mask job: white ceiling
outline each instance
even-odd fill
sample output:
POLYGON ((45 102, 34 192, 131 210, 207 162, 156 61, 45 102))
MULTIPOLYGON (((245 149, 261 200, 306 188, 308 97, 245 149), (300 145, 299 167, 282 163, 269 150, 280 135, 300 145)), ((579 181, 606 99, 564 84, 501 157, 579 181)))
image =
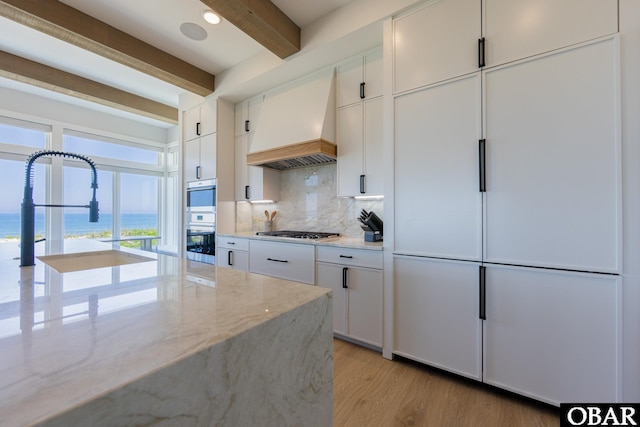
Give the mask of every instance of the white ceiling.
MULTIPOLYGON (((98 19, 160 49, 215 75, 231 69, 257 56, 270 55, 277 58, 258 43, 225 20, 215 26, 204 22, 202 13, 207 7, 198 0, 60 0, 64 3, 98 19), (186 22, 195 23, 206 29, 208 36, 204 41, 192 41, 180 32, 180 25, 186 22)), ((0 48, 10 53, 173 106, 178 107, 178 97, 184 90, 86 51, 7 19, 0 17, 0 48)), ((335 10, 355 0, 271 0, 302 29, 335 10)), ((65 100, 72 103, 92 107, 92 103, 33 87, 7 79, 0 78, 0 85, 65 100)), ((123 115, 107 107, 94 106, 98 109, 105 109, 123 115)), ((148 119, 140 119, 156 124, 161 123, 148 119)))

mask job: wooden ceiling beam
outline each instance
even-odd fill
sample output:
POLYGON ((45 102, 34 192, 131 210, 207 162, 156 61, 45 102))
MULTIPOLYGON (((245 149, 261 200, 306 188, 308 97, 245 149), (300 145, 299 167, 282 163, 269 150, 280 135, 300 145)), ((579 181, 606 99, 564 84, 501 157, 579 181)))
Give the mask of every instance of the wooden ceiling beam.
POLYGON ((66 72, 17 56, 4 51, 0 51, 0 76, 71 96, 158 120, 175 125, 178 125, 178 110, 173 107, 145 98, 66 72))
POLYGON ((121 31, 57 0, 0 0, 0 16, 7 18, 82 48, 199 95, 206 96, 214 91, 214 79, 213 75, 121 31))
POLYGON ((291 19, 269 0, 200 0, 206 5, 282 59, 300 51, 300 40, 301 30, 291 19))

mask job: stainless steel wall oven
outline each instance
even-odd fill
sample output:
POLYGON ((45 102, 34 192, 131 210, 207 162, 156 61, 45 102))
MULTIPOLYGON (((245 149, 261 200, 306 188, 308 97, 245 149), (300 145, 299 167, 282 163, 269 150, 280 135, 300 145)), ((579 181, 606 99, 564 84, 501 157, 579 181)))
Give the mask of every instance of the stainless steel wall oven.
POLYGON ((215 179, 191 182, 187 183, 187 193, 186 198, 187 202, 186 217, 186 255, 187 259, 213 264, 215 264, 215 244, 216 222, 216 184, 215 179))

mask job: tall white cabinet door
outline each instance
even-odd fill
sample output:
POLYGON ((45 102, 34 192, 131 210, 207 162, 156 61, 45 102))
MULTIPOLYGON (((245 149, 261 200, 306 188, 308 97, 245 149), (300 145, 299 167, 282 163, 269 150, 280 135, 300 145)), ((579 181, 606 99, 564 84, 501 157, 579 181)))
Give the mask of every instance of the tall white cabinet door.
POLYGON ((346 301, 347 289, 343 287, 343 266, 330 264, 317 263, 316 268, 317 279, 316 282, 318 286, 325 287, 333 290, 333 332, 346 336, 348 332, 347 329, 346 318, 347 314, 346 309, 346 301))
POLYGON ((484 86, 486 90, 486 152, 487 178, 485 233, 485 260, 491 262, 604 272, 620 272, 621 223, 620 116, 618 46, 616 38, 604 40, 486 71, 484 86))
POLYGON ((618 30, 618 17, 617 0, 483 0, 484 8, 484 35, 486 39, 486 49, 485 54, 487 66, 493 66, 539 54, 614 33, 618 30))
POLYGON ((193 140, 185 141, 184 146, 184 179, 186 182, 198 180, 197 174, 201 174, 199 169, 200 165, 200 140, 198 139, 193 140))
POLYGON ((217 174, 217 134, 213 133, 200 138, 200 168, 199 179, 203 179, 216 178, 217 174))
POLYGON ((382 305, 383 283, 382 271, 353 267, 349 267, 346 271, 346 284, 348 288, 347 299, 348 297, 348 335, 354 339, 380 347, 382 346, 382 315, 383 309, 382 305))
POLYGON ((399 253, 469 260, 481 260, 482 232, 482 194, 479 190, 479 155, 478 142, 481 137, 481 80, 479 72, 466 77, 431 86, 422 90, 396 97, 395 102, 395 252, 399 253))
POLYGON ((484 382, 556 405, 567 402, 617 402, 621 397, 621 280, 619 276, 564 272, 553 270, 490 266, 486 269, 486 319, 484 323, 484 382))
POLYGON ((425 7, 416 10, 395 19, 393 25, 394 62, 393 92, 397 93, 473 72, 479 69, 478 52, 478 41, 481 36, 481 2, 477 0, 449 0, 431 2, 425 7))
POLYGON ((353 59, 341 64, 337 67, 336 80, 336 106, 339 107, 352 104, 361 101, 360 94, 360 85, 363 79, 363 61, 362 56, 358 56, 353 59))
POLYGON ((365 82, 364 91, 365 99, 369 99, 383 95, 383 55, 382 50, 379 50, 364 56, 364 84, 365 82))
POLYGON ((482 376, 481 358, 482 338, 479 314, 479 263, 428 259, 424 258, 396 256, 394 260, 395 291, 394 300, 394 337, 393 352, 476 380, 481 380, 482 376))
POLYGON ((383 149, 383 98, 379 97, 371 100, 366 100, 363 104, 364 111, 363 132, 364 157, 363 172, 365 176, 365 194, 372 195, 380 195, 384 194, 384 172, 383 149))
POLYGON ((363 160, 363 133, 362 129, 363 103, 357 103, 349 106, 338 109, 336 113, 336 128, 337 156, 338 156, 337 165, 338 196, 352 196, 360 193, 360 182, 359 177, 363 172, 362 166, 363 160))

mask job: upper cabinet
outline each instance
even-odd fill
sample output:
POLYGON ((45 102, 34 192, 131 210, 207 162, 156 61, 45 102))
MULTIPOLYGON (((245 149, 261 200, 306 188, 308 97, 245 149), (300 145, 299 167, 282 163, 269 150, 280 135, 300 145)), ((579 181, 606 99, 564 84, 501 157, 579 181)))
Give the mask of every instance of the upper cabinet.
POLYGON ((249 151, 253 133, 249 133, 235 137, 235 201, 249 201, 272 200, 276 201, 280 199, 280 171, 275 169, 256 166, 248 166, 246 163, 246 156, 249 151))
POLYGON ((485 43, 485 52, 486 66, 494 66, 579 43, 614 33, 618 30, 618 17, 617 0, 488 0, 484 0, 483 23, 485 43))
POLYGON ((394 51, 393 66, 393 92, 398 93, 476 71, 479 67, 478 47, 481 36, 481 0, 448 0, 431 3, 395 20, 393 26, 394 51))
POLYGON ((208 135, 184 142, 184 148, 185 157, 184 174, 185 183, 186 182, 204 179, 211 179, 216 177, 217 149, 216 133, 208 135))
POLYGON ((338 147, 337 169, 338 197, 369 196, 383 196, 383 185, 384 177, 382 152, 383 148, 382 139, 383 104, 381 97, 337 109, 336 139, 338 147))
POLYGON ((340 107, 352 104, 363 100, 381 96, 383 92, 383 72, 382 49, 377 49, 368 53, 356 57, 337 66, 336 89, 336 107, 340 107))
POLYGON ((398 93, 468 74, 479 69, 496 66, 587 41, 616 32, 618 12, 617 0, 483 0, 448 0, 432 2, 394 20, 393 27, 393 92, 398 93))
POLYGON ((249 99, 235 105, 235 135, 237 136, 255 132, 263 100, 262 94, 261 96, 249 99))
POLYGON ((216 109, 212 102, 205 102, 205 103, 185 111, 184 110, 183 121, 184 140, 189 141, 216 132, 216 127, 217 123, 216 116, 216 109))
POLYGON ((246 158, 251 146, 263 101, 263 96, 261 95, 236 104, 235 111, 235 201, 277 200, 280 198, 280 171, 274 169, 255 166, 248 166, 246 158))

